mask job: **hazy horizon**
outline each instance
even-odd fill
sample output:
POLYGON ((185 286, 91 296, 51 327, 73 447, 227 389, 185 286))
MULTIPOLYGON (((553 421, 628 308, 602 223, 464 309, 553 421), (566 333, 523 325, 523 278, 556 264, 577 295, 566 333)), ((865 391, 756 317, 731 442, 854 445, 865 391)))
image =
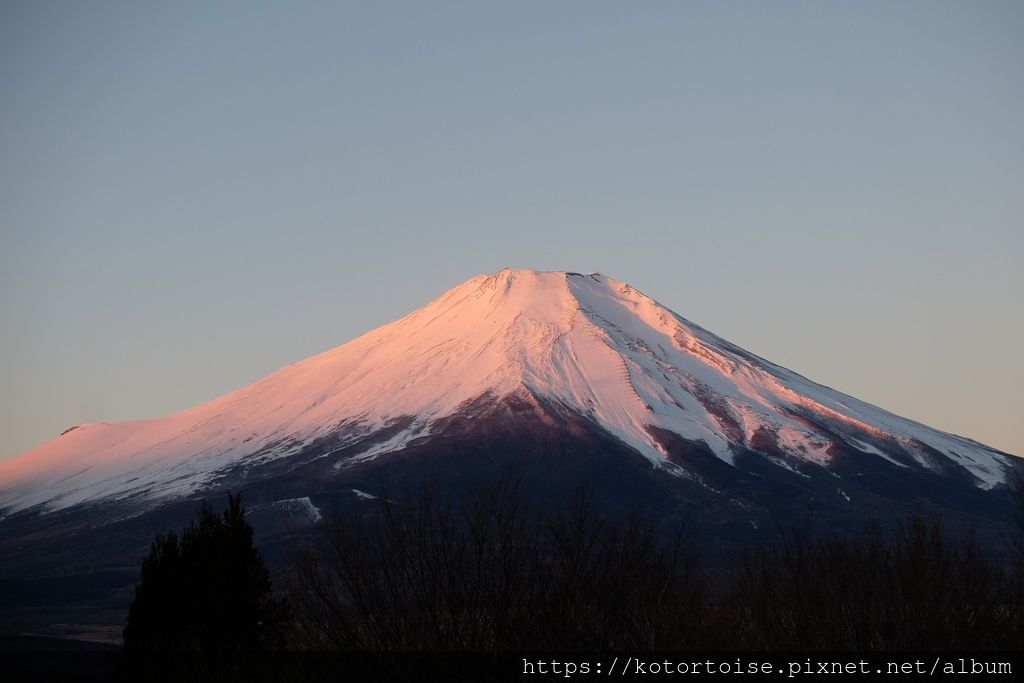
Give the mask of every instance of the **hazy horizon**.
POLYGON ((508 267, 602 273, 629 283, 696 324, 805 377, 932 427, 1024 456, 1018 389, 1023 386, 1024 290, 1024 7, 1017 3, 558 3, 389 5, 220 3, 141 4, 98 1, 87 4, 9 3, 0 8, 0 371, 0 459, 26 451, 77 423, 154 417, 204 402, 411 312, 471 276, 508 267))

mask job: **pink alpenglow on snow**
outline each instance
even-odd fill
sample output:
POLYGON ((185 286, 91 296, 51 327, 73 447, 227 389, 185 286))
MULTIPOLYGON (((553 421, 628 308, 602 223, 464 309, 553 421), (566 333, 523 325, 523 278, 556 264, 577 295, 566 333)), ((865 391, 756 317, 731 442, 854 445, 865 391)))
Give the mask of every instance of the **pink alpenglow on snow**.
POLYGON ((336 464, 340 468, 393 451, 431 433, 434 424, 480 396, 500 397, 526 392, 588 417, 668 474, 687 475, 662 451, 659 429, 705 445, 725 463, 733 464, 738 446, 753 450, 784 468, 780 453, 825 468, 834 456, 833 439, 814 427, 812 417, 826 419, 866 458, 882 458, 902 466, 936 467, 935 453, 968 471, 982 489, 1001 485, 1015 458, 965 438, 928 428, 818 384, 749 353, 690 322, 626 284, 601 274, 507 270, 469 279, 413 313, 333 349, 288 366, 248 386, 204 404, 168 416, 119 423, 79 425, 47 443, 0 464, 0 511, 10 513, 36 506, 53 511, 81 503, 139 495, 155 499, 201 491, 221 469, 241 461, 262 462, 294 454, 317 439, 358 425, 360 433, 403 423, 396 435, 336 464))

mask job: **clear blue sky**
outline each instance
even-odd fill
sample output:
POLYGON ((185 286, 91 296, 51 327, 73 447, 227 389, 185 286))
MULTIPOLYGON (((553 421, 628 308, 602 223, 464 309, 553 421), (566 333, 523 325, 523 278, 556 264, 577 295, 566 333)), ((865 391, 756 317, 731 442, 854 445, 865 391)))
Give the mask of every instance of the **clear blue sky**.
POLYGON ((1024 303, 1024 2, 359 2, 24 2, 0 5, 0 457, 20 452, 79 422, 156 416, 204 401, 408 312, 471 275, 508 266, 602 272, 623 279, 710 330, 811 378, 925 423, 1024 455, 1024 303))

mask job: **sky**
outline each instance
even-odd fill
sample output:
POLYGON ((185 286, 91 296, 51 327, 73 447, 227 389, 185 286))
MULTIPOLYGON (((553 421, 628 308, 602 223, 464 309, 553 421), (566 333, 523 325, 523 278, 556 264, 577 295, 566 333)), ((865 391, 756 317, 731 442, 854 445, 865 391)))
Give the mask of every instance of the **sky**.
POLYGON ((121 2, 0 2, 0 458, 18 454, 78 423, 153 417, 204 402, 408 313, 473 275, 508 267, 600 272, 626 281, 695 323, 807 377, 915 420, 1024 456, 1024 304, 1024 4, 1017 2, 657 2, 121 2))

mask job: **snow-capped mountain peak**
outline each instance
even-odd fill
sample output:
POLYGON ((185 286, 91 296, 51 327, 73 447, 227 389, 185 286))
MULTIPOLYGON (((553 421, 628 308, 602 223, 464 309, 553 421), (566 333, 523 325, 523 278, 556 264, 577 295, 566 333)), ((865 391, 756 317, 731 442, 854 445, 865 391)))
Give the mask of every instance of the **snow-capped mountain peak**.
POLYGON ((248 386, 204 404, 165 417, 112 424, 83 424, 36 448, 0 464, 0 510, 15 511, 39 505, 53 510, 89 501, 139 495, 156 498, 199 490, 227 466, 286 457, 329 435, 355 443, 365 435, 387 429, 390 435, 336 464, 341 468, 399 450, 419 439, 438 437, 437 426, 471 402, 523 394, 586 418, 671 475, 687 473, 665 453, 665 433, 705 446, 730 466, 739 452, 756 452, 781 467, 793 468, 793 462, 827 468, 838 451, 853 448, 867 458, 881 458, 902 467, 959 467, 984 488, 1002 483, 1013 458, 969 440, 933 430, 822 386, 746 352, 682 318, 625 283, 603 275, 508 269, 474 277, 410 314, 343 345, 284 368, 248 386))

